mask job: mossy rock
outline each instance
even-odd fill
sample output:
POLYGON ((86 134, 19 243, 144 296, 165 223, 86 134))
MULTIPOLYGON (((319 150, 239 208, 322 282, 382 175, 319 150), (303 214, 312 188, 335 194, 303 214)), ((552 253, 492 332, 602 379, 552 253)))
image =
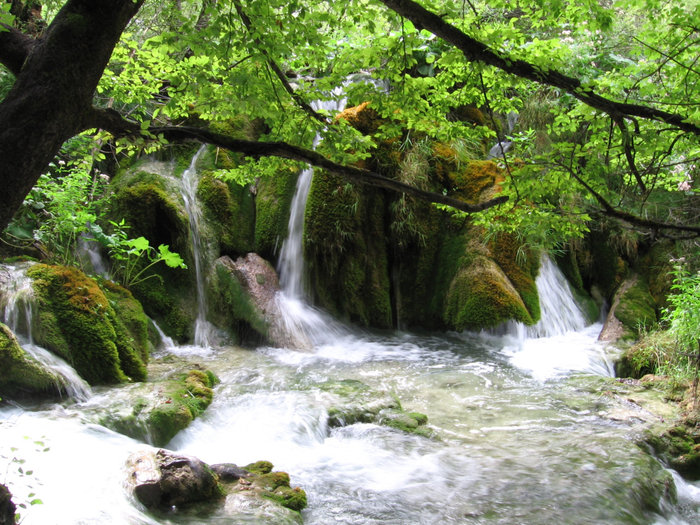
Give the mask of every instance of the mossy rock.
MULTIPOLYGON (((108 280, 99 280, 98 283, 116 314, 116 323, 123 326, 127 331, 126 335, 122 333, 122 337, 127 337, 131 338, 131 342, 144 363, 148 362, 151 348, 152 346, 149 339, 149 320, 145 313, 141 304, 133 295, 129 290, 118 284, 108 280)), ((123 332, 122 327, 119 325, 119 331, 123 332)))
POLYGON ((147 271, 152 276, 130 287, 131 292, 141 303, 148 316, 156 320, 165 333, 181 343, 190 339, 197 308, 193 303, 191 291, 195 285, 194 265, 189 230, 189 221, 180 197, 181 190, 173 174, 179 169, 184 170, 189 164, 192 154, 190 148, 180 154, 180 167, 174 162, 141 162, 131 169, 120 172, 112 182, 113 194, 108 215, 114 221, 125 220, 128 236, 134 238, 142 236, 149 240, 151 246, 168 245, 170 249, 183 257, 189 269, 170 268, 163 264, 156 265, 147 271))
POLYGON ((471 160, 464 167, 460 167, 453 171, 448 171, 448 177, 451 183, 452 196, 470 204, 476 204, 488 197, 492 196, 498 184, 504 180, 504 176, 502 171, 496 163, 490 160, 471 160))
POLYGON ((256 306, 251 299, 248 291, 227 262, 231 260, 226 257, 222 257, 216 261, 209 288, 212 292, 209 301, 212 306, 211 310, 213 319, 218 326, 228 329, 240 340, 266 340, 269 330, 269 324, 261 311, 256 306))
POLYGON ((374 109, 370 107, 369 102, 364 102, 356 106, 347 108, 338 114, 335 119, 337 121, 344 120, 351 126, 366 135, 370 135, 376 132, 382 123, 382 119, 374 109))
POLYGON ((193 370, 176 380, 165 383, 162 387, 161 401, 148 413, 147 420, 151 433, 152 444, 156 446, 162 446, 169 442, 179 431, 184 429, 211 404, 213 397, 213 383, 210 375, 200 370, 193 370))
POLYGON ((494 261, 486 257, 480 255, 475 257, 471 264, 460 269, 451 283, 449 292, 445 299, 444 318, 447 325, 457 330, 478 330, 497 326, 508 320, 516 320, 529 325, 535 323, 521 297, 507 277, 494 261))
POLYGON ((651 328, 657 323, 656 304, 651 294, 650 294, 648 285, 644 279, 637 277, 632 277, 619 296, 619 301, 614 311, 614 315, 622 324, 628 333, 632 334, 632 337, 637 337, 642 330, 651 328))
POLYGON ((39 344, 60 356, 73 366, 81 377, 91 384, 106 384, 122 382, 130 379, 138 381, 146 379, 146 368, 139 348, 134 345, 133 338, 96 282, 75 268, 37 264, 27 270, 27 275, 32 278, 38 313, 33 337, 39 344))
POLYGON ((60 379, 53 373, 22 349, 11 330, 4 324, 0 323, 0 378, 0 397, 7 399, 15 399, 28 396, 55 397, 61 394, 62 390, 60 379))
POLYGON ((209 173, 204 173, 200 178, 197 190, 197 195, 202 207, 205 221, 210 225, 214 238, 219 246, 218 254, 237 255, 243 254, 254 250, 255 240, 255 203, 254 198, 248 186, 242 186, 235 183, 227 183, 215 177, 209 173))
POLYGON ((304 247, 305 259, 309 267, 310 287, 315 293, 314 300, 321 306, 337 316, 361 325, 382 328, 392 327, 393 321, 389 272, 389 261, 384 219, 386 204, 384 194, 375 190, 347 186, 343 180, 336 176, 318 171, 314 175, 305 214, 304 247))
POLYGON ((691 480, 700 480, 700 431, 697 426, 680 423, 660 435, 647 434, 646 440, 669 466, 691 480))
POLYGON ((273 260, 287 235, 291 203, 293 198, 299 173, 297 168, 292 167, 282 171, 274 177, 261 178, 256 184, 255 211, 255 251, 263 257, 269 260, 273 260))

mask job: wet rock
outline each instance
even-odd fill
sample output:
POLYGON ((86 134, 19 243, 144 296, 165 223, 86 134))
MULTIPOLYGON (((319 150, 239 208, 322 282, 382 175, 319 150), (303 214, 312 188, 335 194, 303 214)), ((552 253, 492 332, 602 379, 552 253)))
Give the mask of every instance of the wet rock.
POLYGON ((149 508, 167 509, 189 505, 198 502, 215 500, 221 498, 223 494, 216 475, 205 463, 196 458, 175 454, 166 450, 160 449, 156 451, 145 451, 132 455, 127 462, 127 467, 129 471, 129 480, 135 497, 144 505, 149 508))
MULTIPOLYGON (((231 319, 246 324, 268 342, 279 347, 306 349, 312 346, 305 334, 286 326, 278 304, 279 280, 276 272, 270 263, 255 253, 250 253, 243 257, 233 260, 227 256, 220 257, 215 263, 216 286, 218 297, 214 299, 218 304, 218 309, 231 323, 231 319)), ((234 331, 241 332, 240 326, 232 326, 234 331)))
POLYGON ((60 396, 64 389, 60 378, 54 373, 46 368, 38 361, 26 353, 21 347, 11 330, 5 325, 0 323, 0 378, 0 394, 5 397, 43 396, 54 397, 60 396))
POLYGON ((189 512, 196 511, 199 516, 201 512, 220 520, 249 519, 259 522, 281 524, 302 524, 299 512, 308 504, 305 492, 300 487, 291 487, 289 475, 284 472, 273 472, 271 462, 261 461, 242 467, 229 463, 210 466, 197 459, 160 449, 137 452, 127 460, 128 482, 136 499, 151 510, 189 512))
POLYGON ((651 327, 657 320, 655 309, 656 305, 645 280, 637 275, 633 275, 622 283, 616 292, 604 326, 599 336, 599 340, 612 342, 622 339, 633 339, 639 336, 640 327, 651 327))
POLYGON ((12 496, 8 488, 4 484, 0 484, 0 525, 15 525, 15 517, 16 507, 12 500, 12 496))
POLYGON ((164 446, 181 430, 185 428, 208 407, 213 398, 213 387, 217 380, 213 373, 197 369, 185 371, 176 371, 168 378, 161 381, 130 385, 120 390, 114 390, 108 399, 97 408, 100 413, 97 421, 104 426, 123 434, 156 446, 164 446))

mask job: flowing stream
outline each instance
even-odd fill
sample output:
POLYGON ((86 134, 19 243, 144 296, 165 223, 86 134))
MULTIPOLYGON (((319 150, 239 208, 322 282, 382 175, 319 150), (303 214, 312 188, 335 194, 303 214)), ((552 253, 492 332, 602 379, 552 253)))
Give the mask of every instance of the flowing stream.
MULTIPOLYGON (((543 322, 532 328, 512 326, 503 334, 460 334, 370 333, 342 326, 303 303, 300 269, 291 283, 283 277, 285 296, 297 310, 292 315, 326 334, 312 337, 313 346, 306 352, 267 347, 252 350, 214 345, 205 340, 183 348, 169 342, 157 354, 166 362, 182 360, 211 369, 221 379, 210 407, 189 428, 179 433, 166 447, 213 463, 232 462, 242 465, 264 458, 291 475, 292 485, 305 488, 310 505, 302 512, 304 523, 316 525, 511 524, 691 524, 700 521, 700 488, 673 474, 679 501, 660 500, 654 482, 669 473, 637 443, 654 417, 616 391, 605 349, 596 340, 600 324, 587 325, 559 271, 545 259, 537 283, 542 299, 543 322), (404 410, 427 414, 430 438, 372 423, 356 423, 338 427, 329 426, 333 385, 356 390, 363 404, 386 398, 398 400, 404 410)), ((97 425, 95 415, 109 396, 130 396, 130 385, 95 388, 89 397, 23 406, 6 404, 0 411, 0 481, 7 484, 22 507, 23 524, 185 524, 266 523, 248 516, 236 521, 218 515, 194 516, 181 513, 153 516, 133 500, 124 487, 126 457, 148 446, 97 425)), ((289 259, 300 266, 301 248, 289 259)))

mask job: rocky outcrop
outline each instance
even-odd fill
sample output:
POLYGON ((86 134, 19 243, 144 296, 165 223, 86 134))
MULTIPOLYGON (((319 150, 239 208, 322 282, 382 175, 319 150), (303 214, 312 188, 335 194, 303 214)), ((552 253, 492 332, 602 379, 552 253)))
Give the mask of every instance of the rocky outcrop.
POLYGON ((273 472, 272 464, 264 460, 242 467, 232 464, 208 465, 198 459, 160 449, 137 452, 127 460, 128 483, 137 500, 150 509, 165 511, 180 510, 197 505, 206 505, 208 514, 223 520, 241 519, 256 520, 260 522, 282 524, 301 524, 300 512, 307 504, 305 492, 300 487, 291 488, 289 475, 284 472, 273 472))
POLYGON ((255 253, 250 253, 235 260, 225 256, 216 261, 212 288, 216 289, 216 293, 212 300, 216 306, 214 309, 220 318, 219 323, 226 323, 238 333, 245 333, 245 327, 256 332, 263 340, 276 346, 291 348, 311 348, 311 343, 303 332, 291 329, 286 325, 279 303, 280 288, 277 273, 270 263, 255 253))
POLYGON ((0 396, 14 399, 26 396, 44 396, 55 397, 60 395, 63 390, 61 379, 54 373, 43 366, 35 359, 26 353, 21 347, 11 330, 5 325, 0 323, 0 378, 0 396))
POLYGON ((186 428, 211 404, 213 397, 212 388, 217 380, 213 373, 197 369, 180 372, 173 363, 168 363, 171 370, 168 377, 157 381, 128 386, 120 391, 116 391, 96 409, 98 414, 95 418, 98 423, 115 431, 155 446, 164 446, 180 431, 186 428))
POLYGON ((656 304, 650 292, 645 280, 636 274, 632 274, 622 283, 616 292, 604 326, 598 338, 602 341, 616 341, 622 339, 636 339, 642 330, 652 328, 657 321, 656 304))
POLYGON ((91 384, 107 384, 123 382, 129 379, 137 381, 144 380, 146 376, 145 361, 147 357, 142 334, 134 337, 118 315, 98 283, 76 268, 36 264, 27 270, 27 275, 33 279, 32 284, 36 300, 37 313, 33 327, 34 341, 70 363, 82 378, 91 384), (134 343, 139 339, 143 342, 141 347, 134 343))
POLYGON ((197 458, 180 455, 161 449, 156 451, 148 450, 134 454, 127 461, 128 481, 136 498, 144 505, 149 508, 164 509, 187 506, 198 502, 215 500, 221 498, 223 494, 216 475, 206 464, 197 458))

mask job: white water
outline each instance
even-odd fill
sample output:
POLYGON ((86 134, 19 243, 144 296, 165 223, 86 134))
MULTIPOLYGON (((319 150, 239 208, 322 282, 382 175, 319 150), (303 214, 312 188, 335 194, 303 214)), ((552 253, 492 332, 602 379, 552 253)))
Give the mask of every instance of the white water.
POLYGON ((56 376, 56 389, 60 392, 64 392, 72 399, 80 401, 87 400, 91 394, 91 390, 89 386, 68 363, 56 355, 37 345, 33 344, 31 327, 33 326, 33 303, 34 299, 31 279, 25 274, 29 264, 23 263, 16 265, 0 265, 0 272, 4 273, 2 281, 6 283, 0 293, 0 306, 2 314, 2 320, 14 333, 24 351, 56 376))
MULTIPOLYGON (((291 205, 287 237, 284 241, 280 253, 278 268, 280 279, 281 292, 277 294, 276 300, 281 317, 282 324, 292 341, 309 341, 314 344, 330 341, 348 334, 345 329, 324 313, 312 307, 305 302, 304 283, 303 232, 305 210, 313 176, 313 168, 309 166, 300 172, 291 205)), ((311 104, 315 111, 323 110, 331 112, 341 111, 345 107, 346 101, 339 90, 334 93, 336 99, 325 101, 316 101, 311 104)), ((316 134, 313 143, 314 150, 318 145, 322 136, 316 134)))
POLYGON ((528 327, 521 323, 511 322, 506 325, 506 335, 500 336, 483 335, 502 345, 502 353, 509 357, 510 363, 531 374, 534 378, 542 381, 565 375, 573 371, 590 373, 610 377, 614 376, 614 369, 605 352, 605 345, 598 342, 597 338, 603 325, 597 323, 587 326, 585 316, 575 299, 566 278, 548 256, 543 256, 536 282, 540 301, 541 319, 533 326, 528 327))
POLYGON ((205 282, 203 264, 204 249, 200 233, 201 217, 201 211, 196 197, 199 178, 196 165, 200 157, 207 147, 203 145, 193 157, 189 166, 182 174, 182 195, 186 211, 189 217, 190 235, 192 245, 195 270, 197 313, 194 330, 194 345, 206 347, 211 344, 215 330, 213 326, 207 321, 207 306, 205 294, 205 282))

